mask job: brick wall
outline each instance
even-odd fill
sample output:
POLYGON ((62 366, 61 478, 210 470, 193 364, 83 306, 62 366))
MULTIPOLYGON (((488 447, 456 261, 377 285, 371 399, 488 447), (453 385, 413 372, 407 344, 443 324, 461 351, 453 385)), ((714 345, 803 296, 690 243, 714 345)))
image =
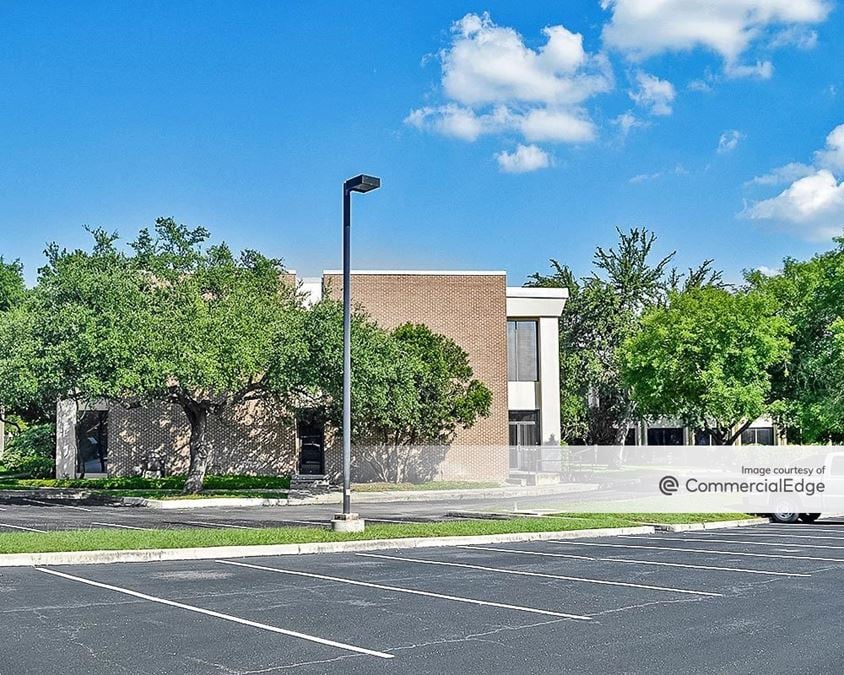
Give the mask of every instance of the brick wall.
MULTIPOLYGON (((502 274, 354 274, 352 278, 352 300, 362 306, 380 326, 391 329, 405 322, 423 323, 436 332, 451 338, 467 352, 475 377, 485 383, 492 393, 491 416, 478 420, 472 428, 460 431, 440 468, 440 477, 444 479, 471 478, 504 478, 508 471, 507 443, 508 437, 506 313, 506 277, 502 274)), ((324 281, 326 295, 337 299, 342 299, 342 276, 338 274, 325 274, 324 281)), ((326 463, 337 460, 337 451, 326 451, 326 463)))
MULTIPOLYGON (((210 417, 207 438, 212 450, 209 474, 286 474, 295 472, 297 459, 295 436, 293 426, 274 409, 255 402, 236 407, 230 414, 210 417)), ((109 444, 110 474, 123 476, 134 475, 163 468, 168 475, 187 472, 189 460, 189 427, 186 417, 180 408, 172 405, 159 404, 139 409, 111 408, 109 412, 109 444)))

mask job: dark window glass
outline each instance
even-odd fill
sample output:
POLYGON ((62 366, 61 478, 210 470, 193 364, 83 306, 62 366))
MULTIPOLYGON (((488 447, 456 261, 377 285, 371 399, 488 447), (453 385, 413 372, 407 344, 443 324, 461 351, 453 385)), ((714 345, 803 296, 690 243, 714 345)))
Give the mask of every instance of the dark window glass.
POLYGON ((703 430, 696 430, 694 437, 694 445, 713 445, 713 441, 711 432, 703 430))
POLYGON ((510 411, 509 416, 509 435, 510 445, 515 446, 535 446, 539 444, 538 411, 510 411))
POLYGON ((636 445, 636 430, 634 427, 633 429, 629 429, 626 435, 624 444, 632 446, 636 445))
POLYGON ((774 435, 772 427, 761 427, 759 428, 751 428, 744 431, 741 436, 741 441, 742 445, 774 445, 774 435))
POLYGON ((649 428, 647 431, 647 445, 683 445, 683 428, 649 428))
POLYGON ((508 349, 508 381, 536 381, 538 377, 538 356, 537 321, 507 321, 508 349))
POLYGON ((106 474, 108 470, 108 411, 84 411, 79 413, 76 430, 77 438, 77 469, 82 478, 87 474, 106 474))

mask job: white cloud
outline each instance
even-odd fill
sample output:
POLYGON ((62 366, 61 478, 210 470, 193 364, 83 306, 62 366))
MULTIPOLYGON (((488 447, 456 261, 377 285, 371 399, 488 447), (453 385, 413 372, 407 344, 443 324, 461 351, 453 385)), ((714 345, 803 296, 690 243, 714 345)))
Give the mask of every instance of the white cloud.
POLYGON ((769 277, 777 276, 783 272, 782 268, 772 268, 768 266, 764 265, 759 265, 754 269, 763 275, 769 277))
POLYGON ((627 181, 631 184, 638 184, 655 180, 667 175, 672 175, 681 176, 688 175, 688 171, 682 164, 678 163, 670 170, 639 174, 632 177, 627 181))
POLYGON ((817 164, 834 170, 844 170, 844 124, 839 125, 827 136, 825 148, 815 153, 815 160, 817 164))
POLYGON ((702 48, 716 52, 723 58, 728 76, 770 77, 772 70, 771 62, 759 62, 755 65, 741 65, 741 57, 757 43, 767 38, 769 48, 798 43, 803 49, 812 45, 812 39, 799 31, 808 31, 808 26, 825 20, 831 8, 828 0, 602 0, 602 6, 611 12, 610 20, 603 29, 604 42, 638 61, 668 51, 681 51, 702 48))
POLYGON ((844 181, 839 182, 828 169, 819 169, 814 173, 797 180, 775 197, 756 202, 745 210, 745 215, 753 219, 772 220, 786 224, 810 240, 820 241, 844 234, 844 181))
POLYGON ((717 152, 720 154, 728 153, 734 150, 743 136, 739 131, 734 129, 732 130, 727 130, 721 133, 717 147, 717 152))
POLYGON ((653 115, 670 115, 672 111, 671 105, 676 95, 675 89, 672 83, 647 73, 640 71, 636 74, 637 88, 629 92, 630 98, 638 105, 646 109, 653 115))
POLYGON ((799 49, 808 50, 815 48, 817 46, 818 36, 816 31, 809 29, 804 26, 790 26, 775 34, 770 42, 770 48, 777 48, 793 46, 799 49))
POLYGON ((536 145, 525 145, 519 144, 514 152, 510 153, 505 151, 498 152, 495 156, 501 171, 507 173, 526 173, 551 166, 551 159, 549 155, 536 145))
POLYGON ((687 89, 691 91, 706 92, 712 92, 712 87, 710 83, 702 79, 691 80, 687 85, 687 89))
POLYGON ((811 166, 797 162, 792 162, 774 169, 768 173, 754 178, 746 182, 746 185, 770 185, 775 186, 790 183, 815 172, 815 169, 811 166))
POLYGON ((518 116, 518 126, 525 138, 530 141, 580 142, 593 140, 596 134, 594 124, 588 119, 581 115, 571 113, 564 110, 552 110, 541 108, 532 110, 523 116, 518 116))
POLYGON ((496 25, 487 12, 482 15, 468 14, 452 26, 452 44, 439 53, 443 72, 442 83, 445 94, 456 101, 469 106, 517 101, 524 103, 540 103, 548 105, 571 105, 580 103, 597 93, 606 91, 613 85, 607 62, 603 57, 588 54, 583 50, 582 35, 570 31, 561 25, 546 27, 542 31, 548 41, 536 51, 526 46, 521 35, 512 28, 496 25))
POLYGON ((627 111, 627 112, 620 114, 612 120, 613 124, 619 127, 622 136, 626 137, 632 129, 642 127, 647 127, 649 123, 636 117, 636 115, 631 111, 627 111))
POLYGON ((755 64, 739 64, 727 63, 725 66, 725 73, 727 77, 735 79, 742 78, 753 78, 765 80, 771 78, 773 74, 773 65, 770 60, 762 61, 757 60, 755 64))
MULTIPOLYGON (((414 109, 404 121, 417 128, 472 142, 484 135, 518 134, 528 143, 541 142, 579 143, 593 141, 598 133, 584 105, 591 97, 612 89, 614 84, 611 66, 605 55, 588 53, 584 48, 582 36, 560 25, 546 27, 542 31, 546 42, 537 48, 527 46, 522 36, 512 28, 495 24, 487 13, 467 15, 452 25, 450 44, 437 54, 442 69, 441 90, 444 99, 442 103, 414 109)), ((518 156, 518 151, 498 155, 509 157, 518 156)))
POLYGON ((744 209, 743 215, 753 219, 774 221, 791 229, 809 240, 820 241, 844 234, 844 182, 836 171, 844 172, 844 123, 827 135, 824 149, 814 152, 814 166, 793 162, 777 168, 766 174, 754 178, 745 185, 776 185, 789 184, 778 195, 752 203, 744 209))

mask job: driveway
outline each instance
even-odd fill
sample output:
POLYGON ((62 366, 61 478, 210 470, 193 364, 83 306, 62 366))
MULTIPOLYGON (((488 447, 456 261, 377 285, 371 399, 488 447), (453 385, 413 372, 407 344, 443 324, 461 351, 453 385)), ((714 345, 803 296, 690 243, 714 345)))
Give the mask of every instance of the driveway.
POLYGON ((0 673, 338 673, 759 672, 842 672, 841 619, 844 614, 844 521, 823 520, 813 525, 763 525, 731 530, 448 548, 183 562, 0 569, 0 673))

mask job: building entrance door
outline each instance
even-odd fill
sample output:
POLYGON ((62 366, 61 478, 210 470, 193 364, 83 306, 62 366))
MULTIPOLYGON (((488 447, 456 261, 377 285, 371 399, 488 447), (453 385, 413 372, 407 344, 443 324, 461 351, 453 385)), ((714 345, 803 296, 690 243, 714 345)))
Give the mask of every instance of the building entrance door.
POLYGON ((79 413, 76 430, 77 440, 77 476, 82 477, 96 475, 107 475, 108 471, 108 411, 87 410, 79 413))
POLYGON ((309 475, 324 475, 325 471, 324 450, 324 424, 312 419, 307 419, 298 421, 299 457, 298 470, 300 474, 309 475))

